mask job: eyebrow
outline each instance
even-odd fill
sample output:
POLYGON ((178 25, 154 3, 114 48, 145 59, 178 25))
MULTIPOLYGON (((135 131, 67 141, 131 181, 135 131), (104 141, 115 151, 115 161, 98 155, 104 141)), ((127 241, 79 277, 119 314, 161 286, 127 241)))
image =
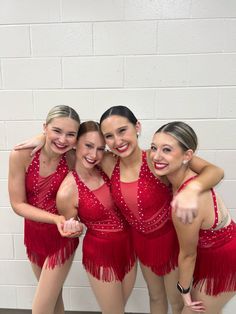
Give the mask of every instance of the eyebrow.
MULTIPOLYGON (((62 132, 63 129, 59 127, 55 126, 52 126, 52 129, 61 130, 62 132)), ((77 132, 75 131, 69 131, 65 133, 70 133, 77 134, 77 132)))

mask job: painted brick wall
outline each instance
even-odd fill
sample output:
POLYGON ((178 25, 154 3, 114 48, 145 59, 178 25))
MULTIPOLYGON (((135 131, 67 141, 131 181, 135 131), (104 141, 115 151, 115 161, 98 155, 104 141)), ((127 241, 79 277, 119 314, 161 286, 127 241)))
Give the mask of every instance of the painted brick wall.
MULTIPOLYGON (((124 104, 132 108, 144 126, 140 140, 143 147, 148 147, 153 133, 164 122, 176 119, 188 121, 199 135, 199 155, 217 164, 225 169, 225 178, 218 188, 224 197, 227 205, 236 219, 236 201, 234 195, 236 186, 236 0, 230 0, 95 0, 0 0, 0 192, 0 216, 1 220, 0 239, 0 308, 30 308, 36 282, 26 258, 23 242, 23 220, 15 215, 10 208, 7 189, 8 155, 14 144, 41 131, 44 119, 49 109, 56 104, 67 104, 73 107, 79 112, 82 119, 98 119, 102 112, 111 105, 124 104)), ((67 310, 98 310, 96 303, 81 265, 81 252, 79 249, 65 285, 64 297, 67 310)), ((143 279, 139 272, 135 288, 127 306, 127 311, 144 313, 148 311, 147 293, 143 279)), ((226 314, 236 312, 236 300, 227 305, 226 314)))

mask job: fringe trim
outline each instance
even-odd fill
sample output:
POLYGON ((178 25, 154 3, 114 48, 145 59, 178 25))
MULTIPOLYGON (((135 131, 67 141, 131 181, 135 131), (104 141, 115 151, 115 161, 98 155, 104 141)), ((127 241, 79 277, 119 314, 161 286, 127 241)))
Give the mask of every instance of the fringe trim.
POLYGON ((220 247, 212 248, 198 249, 198 254, 195 268, 193 286, 195 287, 197 286, 208 295, 215 296, 223 292, 236 291, 236 239, 234 236, 231 241, 225 244, 220 247))
POLYGON ((127 273, 131 270, 134 265, 135 261, 135 259, 130 259, 129 263, 127 265, 123 265, 123 267, 120 265, 112 265, 114 266, 108 265, 99 265, 89 259, 84 258, 83 261, 83 265, 86 271, 90 273, 91 275, 99 280, 106 282, 118 281, 122 281, 127 273))
POLYGON ((146 236, 137 232, 133 232, 136 252, 137 255, 142 264, 150 268, 153 272, 159 276, 163 276, 169 273, 173 270, 178 266, 178 262, 179 246, 175 230, 172 225, 166 233, 159 234, 159 229, 157 233, 151 233, 146 236))
POLYGON ((106 282, 117 281, 122 281, 127 273, 130 271, 136 260, 136 259, 130 233, 128 229, 120 232, 108 232, 103 235, 94 234, 88 230, 84 238, 83 243, 83 265, 87 272, 88 272, 94 277, 98 279, 106 282))
POLYGON ((78 246, 79 242, 80 241, 74 241, 78 239, 73 239, 73 241, 67 241, 66 245, 53 254, 48 256, 44 256, 35 252, 29 251, 31 250, 27 249, 27 253, 29 260, 37 265, 42 268, 44 264, 46 259, 47 259, 46 268, 49 269, 53 269, 57 266, 60 266, 64 264, 74 253, 78 246))

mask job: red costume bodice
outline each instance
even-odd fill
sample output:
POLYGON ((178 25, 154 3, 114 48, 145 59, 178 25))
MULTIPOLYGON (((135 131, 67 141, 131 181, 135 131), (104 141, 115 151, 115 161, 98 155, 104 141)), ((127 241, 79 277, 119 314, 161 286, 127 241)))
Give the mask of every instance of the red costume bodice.
MULTIPOLYGON (((163 227, 167 221, 170 221, 170 203, 172 196, 170 189, 156 177, 154 175, 149 168, 147 162, 146 152, 142 151, 142 163, 137 184, 136 185, 137 189, 130 194, 130 201, 127 199, 128 195, 124 196, 122 193, 120 178, 120 160, 118 159, 111 177, 111 190, 114 201, 131 226, 132 226, 138 231, 144 233, 149 233, 157 230, 163 227), (135 194, 137 206, 128 206, 128 204, 134 204, 134 194, 135 194)), ((122 183, 122 186, 129 185, 132 183, 122 183)))
MULTIPOLYGON (((215 219, 212 227, 208 229, 199 229, 199 238, 197 250, 197 255, 193 277, 193 286, 205 291, 206 294, 216 296, 223 292, 236 291, 236 224, 232 219, 229 224, 216 230, 218 223, 218 206, 214 190, 211 190, 213 200, 215 219)), ((190 181, 197 176, 194 176, 185 181, 178 190, 179 191, 183 189, 190 181)))
POLYGON ((78 189, 79 198, 78 215, 81 221, 86 225, 88 229, 96 231, 104 232, 111 231, 119 231, 123 230, 126 225, 126 223, 124 219, 117 209, 112 199, 110 192, 110 185, 108 177, 106 176, 104 172, 100 170, 100 172, 105 182, 101 187, 93 191, 88 188, 83 182, 80 178, 76 171, 71 171, 75 179, 78 189))
MULTIPOLYGON (((218 224, 218 207, 215 193, 213 189, 211 189, 211 191, 213 202, 214 207, 215 219, 213 224, 211 228, 207 229, 200 229, 199 234, 198 248, 212 248, 224 245, 226 243, 232 238, 235 231, 235 223, 231 220, 230 224, 224 227, 217 230, 215 230, 218 224)), ((187 184, 197 176, 194 176, 185 181, 180 187, 177 192, 179 192, 186 187, 187 184)))
POLYGON ((56 171, 50 175, 46 177, 41 177, 39 173, 39 169, 40 165, 39 161, 40 151, 38 151, 32 161, 27 170, 25 180, 27 200, 28 203, 34 206, 42 209, 49 212, 53 213, 57 213, 56 204, 56 194, 62 181, 68 173, 69 170, 64 153, 61 158, 57 167, 56 171))
MULTIPOLYGON (((47 266, 53 268, 57 265, 61 265, 73 254, 77 247, 79 242, 79 238, 63 238, 60 234, 55 224, 38 222, 27 219, 25 219, 25 223, 24 242, 27 249, 27 254, 31 262, 35 263, 39 266, 42 267, 47 257, 47 266)), ((46 177, 41 177, 39 173, 40 165, 39 157, 41 152, 39 150, 35 155, 27 170, 25 178, 25 182, 27 201, 30 204, 36 207, 53 214, 58 214, 56 206, 56 194, 63 180, 69 171, 65 155, 62 155, 55 172, 46 177)))

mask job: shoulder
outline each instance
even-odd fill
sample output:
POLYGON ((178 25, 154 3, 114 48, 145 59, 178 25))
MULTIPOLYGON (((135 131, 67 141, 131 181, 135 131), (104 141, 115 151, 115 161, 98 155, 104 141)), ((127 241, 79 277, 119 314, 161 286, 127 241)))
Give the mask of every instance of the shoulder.
POLYGON ((74 197, 75 194, 76 196, 77 186, 74 177, 72 173, 73 172, 69 172, 61 184, 59 189, 57 193, 57 198, 61 200, 61 199, 66 200, 70 199, 74 197))
POLYGON ((106 152, 105 151, 104 156, 100 164, 100 166, 105 173, 110 177, 111 177, 113 171, 116 163, 117 161, 117 156, 116 156, 110 152, 106 152))
POLYGON ((73 149, 69 151, 66 154, 66 158, 69 169, 73 169, 75 165, 76 157, 75 150, 73 149))
POLYGON ((62 182, 60 186, 60 188, 58 192, 58 193, 63 194, 71 194, 71 191, 73 187, 76 187, 76 183, 73 175, 71 171, 66 175, 66 176, 62 182))
POLYGON ((10 166, 15 165, 22 166, 26 166, 30 163, 33 158, 31 155, 32 149, 30 148, 31 149, 17 150, 12 150, 10 154, 9 159, 10 166))

